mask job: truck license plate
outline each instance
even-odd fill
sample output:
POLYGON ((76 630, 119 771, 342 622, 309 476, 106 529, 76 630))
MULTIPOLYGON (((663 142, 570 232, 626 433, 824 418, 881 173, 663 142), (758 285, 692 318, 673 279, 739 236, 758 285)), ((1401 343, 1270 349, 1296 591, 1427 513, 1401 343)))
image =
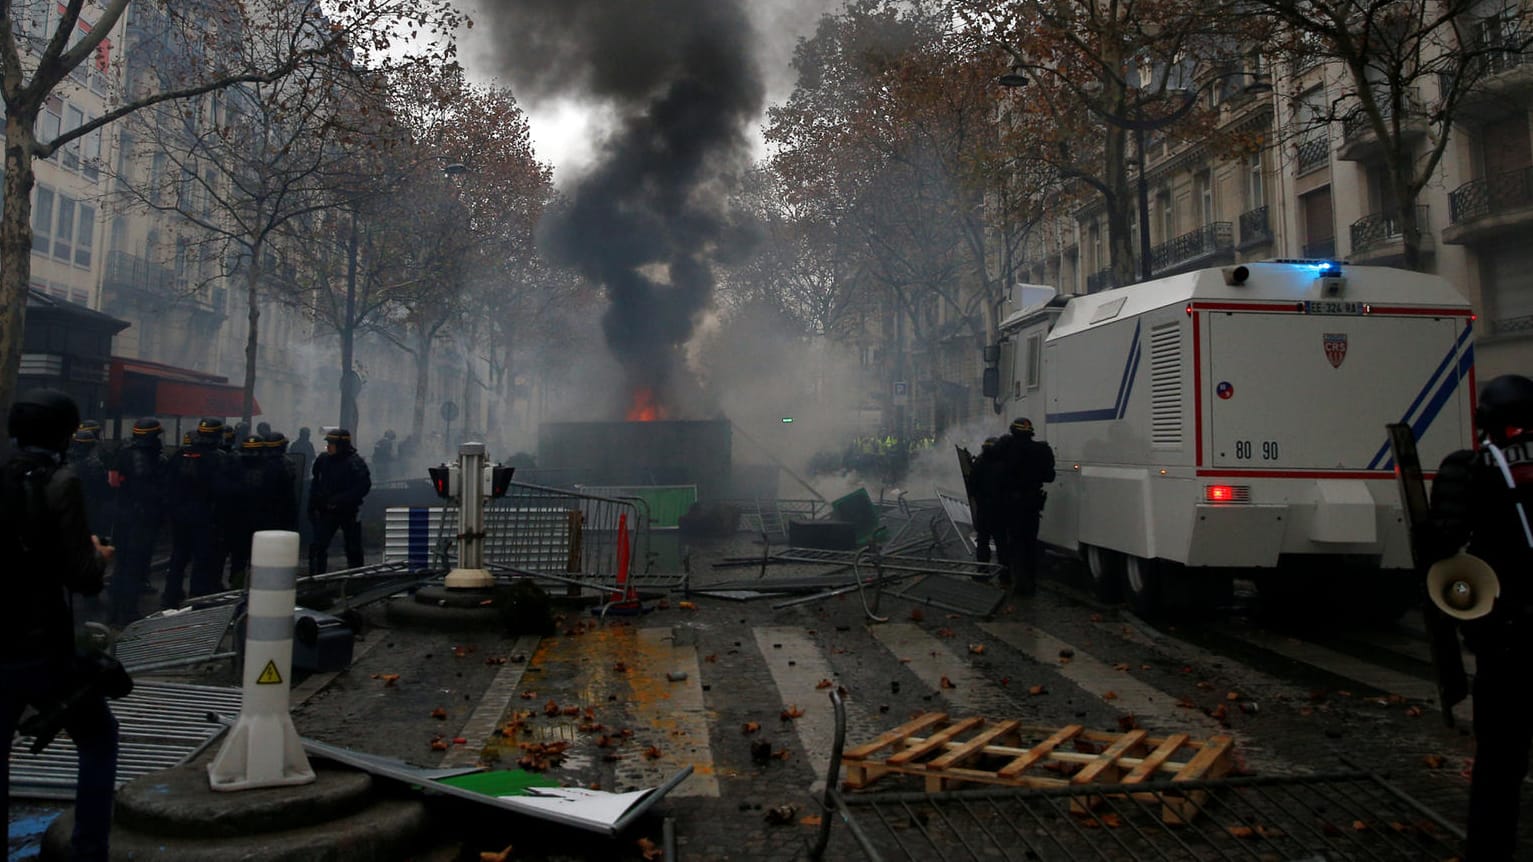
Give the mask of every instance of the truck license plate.
POLYGON ((1304 310, 1309 314, 1334 315, 1360 315, 1364 313, 1364 303, 1351 301, 1326 300, 1306 301, 1304 310))

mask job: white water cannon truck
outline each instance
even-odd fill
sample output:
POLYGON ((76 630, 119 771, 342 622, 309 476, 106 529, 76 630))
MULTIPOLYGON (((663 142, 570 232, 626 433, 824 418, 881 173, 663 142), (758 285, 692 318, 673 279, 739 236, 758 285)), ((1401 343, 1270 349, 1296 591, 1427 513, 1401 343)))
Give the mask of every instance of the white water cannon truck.
POLYGON ((1057 480, 1049 486, 1039 537, 1051 549, 1083 557, 1099 599, 1125 598, 1141 613, 1218 604, 1230 598, 1234 577, 1253 579, 1265 600, 1308 607, 1343 601, 1374 617, 1392 619, 1419 599, 1386 427, 1399 421, 1411 426, 1428 470, 1450 451, 1471 446, 1474 392, 1473 311, 1454 286, 1434 275, 1326 261, 1277 260, 1184 273, 1095 294, 1061 296, 1046 288, 1021 290, 1033 300, 1002 321, 996 367, 984 387, 1004 417, 1027 416, 1056 453, 1057 480))

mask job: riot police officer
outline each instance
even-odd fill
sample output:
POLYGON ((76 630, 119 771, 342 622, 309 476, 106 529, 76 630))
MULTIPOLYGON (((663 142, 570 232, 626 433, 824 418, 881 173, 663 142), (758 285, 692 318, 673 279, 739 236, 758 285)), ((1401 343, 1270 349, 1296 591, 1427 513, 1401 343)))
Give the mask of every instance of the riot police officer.
POLYGON ((1014 420, 1010 427, 1010 434, 1003 451, 1005 477, 1002 508, 1003 528, 1007 530, 1012 560, 1011 567, 1014 587, 1023 595, 1032 595, 1036 590, 1036 580, 1041 558, 1041 549, 1038 542, 1039 525, 1046 498, 1042 485, 1053 481, 1055 477, 1054 455, 1049 444, 1035 439, 1033 423, 1023 416, 1014 420))
POLYGON ((132 429, 132 438, 119 455, 114 473, 117 484, 117 507, 113 536, 117 546, 116 565, 108 589, 111 607, 110 623, 125 627, 137 618, 140 597, 148 583, 150 561, 164 514, 165 498, 165 460, 162 447, 163 426, 156 418, 137 419, 132 429))
POLYGON ((111 525, 109 520, 112 507, 112 490, 107 469, 98 453, 99 433, 83 426, 75 431, 67 457, 68 462, 74 469, 80 480, 85 499, 88 524, 93 535, 110 536, 111 525))
POLYGON ((280 432, 272 431, 264 439, 266 456, 264 462, 266 477, 268 510, 259 523, 258 530, 296 531, 301 476, 299 462, 289 457, 287 437, 280 432))
POLYGON ((310 519, 313 525, 313 542, 310 547, 310 574, 323 574, 327 569, 328 547, 336 532, 342 531, 348 567, 355 568, 363 565, 364 560, 358 514, 363 500, 371 487, 371 478, 367 465, 353 447, 349 430, 336 428, 325 435, 327 450, 316 459, 312 471, 312 482, 308 507, 310 519))
POLYGON ((385 481, 393 475, 393 463, 395 459, 395 432, 389 428, 375 445, 372 458, 372 471, 376 473, 379 481, 385 481))
POLYGON ((1521 701, 1529 667, 1533 660, 1533 530, 1533 380, 1519 375, 1505 375, 1489 381, 1481 391, 1475 415, 1481 439, 1477 450, 1461 450, 1446 456, 1432 485, 1431 498, 1437 557, 1446 557, 1467 544, 1467 552, 1488 564, 1498 575, 1500 593, 1486 615, 1461 622, 1464 645, 1477 656, 1472 695, 1476 754, 1472 772, 1468 824, 1468 860, 1510 860, 1516 855, 1521 786, 1529 768, 1530 747, 1533 743, 1533 718, 1521 701))
POLYGON ((998 447, 999 438, 991 437, 983 441, 979 456, 973 460, 970 479, 976 511, 972 514, 976 533, 976 561, 984 563, 991 561, 991 541, 994 540, 996 561, 1005 568, 1000 577, 1009 583, 1011 559, 1008 531, 1000 528, 1005 476, 1003 450, 998 447))
POLYGON ((230 585, 234 588, 244 587, 250 559, 252 536, 257 530, 270 528, 266 525, 273 502, 266 440, 258 435, 250 435, 241 444, 238 456, 232 466, 233 480, 228 494, 221 503, 226 506, 229 514, 227 535, 230 563, 230 585))
POLYGON ((189 595, 195 597, 222 591, 220 546, 216 516, 220 493, 227 487, 227 456, 220 449, 226 425, 219 418, 204 418, 199 422, 191 445, 178 451, 170 467, 169 508, 173 539, 172 553, 163 602, 166 607, 175 607, 185 598, 182 589, 184 575, 190 565, 189 595))

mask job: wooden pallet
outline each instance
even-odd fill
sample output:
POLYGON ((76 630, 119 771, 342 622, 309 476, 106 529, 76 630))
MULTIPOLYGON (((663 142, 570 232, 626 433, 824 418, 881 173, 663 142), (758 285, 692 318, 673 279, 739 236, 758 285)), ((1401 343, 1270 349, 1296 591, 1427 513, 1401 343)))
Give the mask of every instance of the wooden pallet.
MULTIPOLYGON (((1092 784, 1134 785, 1149 781, 1188 781, 1214 779, 1226 775, 1234 767, 1233 738, 1222 735, 1203 740, 1179 733, 1157 738, 1140 729, 1119 733, 1094 732, 1076 724, 1057 729, 1027 726, 1016 720, 996 721, 978 717, 951 719, 946 713, 925 713, 869 742, 842 753, 846 789, 862 789, 888 774, 904 774, 922 777, 926 792, 940 792, 969 782, 1019 787, 1055 787, 1092 784)), ((1168 822, 1184 821, 1194 815, 1205 794, 1199 791, 1173 801, 1164 794, 1138 794, 1167 804, 1162 814, 1168 822)))

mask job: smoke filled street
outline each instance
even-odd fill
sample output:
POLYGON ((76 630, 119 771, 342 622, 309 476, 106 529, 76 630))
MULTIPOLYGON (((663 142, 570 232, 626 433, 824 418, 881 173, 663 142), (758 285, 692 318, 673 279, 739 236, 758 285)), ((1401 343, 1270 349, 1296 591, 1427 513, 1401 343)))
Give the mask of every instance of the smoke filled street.
POLYGON ((1533 856, 1533 714, 1522 697, 1533 652, 1533 258, 1533 21, 1533 2, 1358 0, 396 0, 179 4, 141 0, 12 0, 0 21, 6 150, 0 217, 0 536, 11 579, 0 678, 7 741, 8 859, 479 860, 1497 860, 1533 856))

